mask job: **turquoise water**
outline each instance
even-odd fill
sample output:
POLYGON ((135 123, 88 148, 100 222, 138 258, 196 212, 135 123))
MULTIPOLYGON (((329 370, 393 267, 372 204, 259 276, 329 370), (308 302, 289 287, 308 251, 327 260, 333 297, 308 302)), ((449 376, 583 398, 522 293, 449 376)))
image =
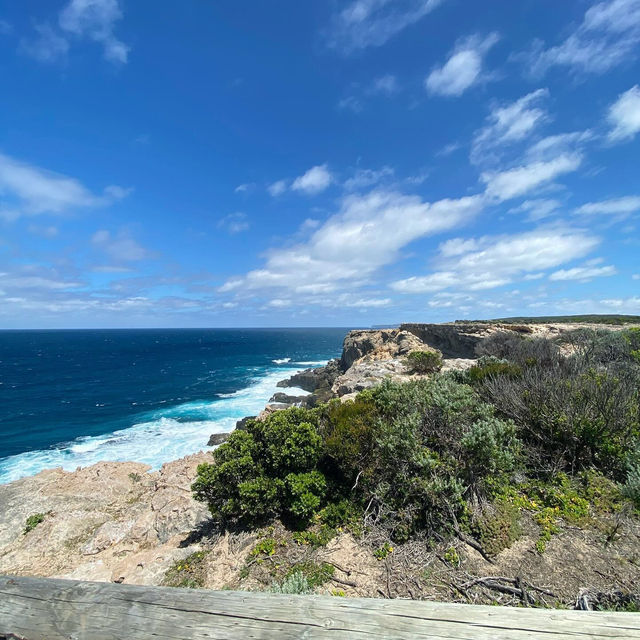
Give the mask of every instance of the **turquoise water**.
POLYGON ((340 354, 342 341, 348 329, 245 329, 33 331, 0 331, 0 484, 58 465, 70 470, 104 460, 132 460, 146 463, 155 468, 167 461, 204 449, 210 433, 231 431, 239 418, 259 412, 274 392, 278 381, 308 366, 318 366, 340 354))

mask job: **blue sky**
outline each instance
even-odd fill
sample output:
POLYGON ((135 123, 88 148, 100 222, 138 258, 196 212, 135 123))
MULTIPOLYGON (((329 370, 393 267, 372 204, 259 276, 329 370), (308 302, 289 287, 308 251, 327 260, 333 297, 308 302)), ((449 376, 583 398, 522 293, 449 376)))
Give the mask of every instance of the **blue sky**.
POLYGON ((337 326, 569 313, 640 313, 640 0, 477 2, 465 0, 183 0, 177 3, 134 0, 0 0, 0 327, 337 326))

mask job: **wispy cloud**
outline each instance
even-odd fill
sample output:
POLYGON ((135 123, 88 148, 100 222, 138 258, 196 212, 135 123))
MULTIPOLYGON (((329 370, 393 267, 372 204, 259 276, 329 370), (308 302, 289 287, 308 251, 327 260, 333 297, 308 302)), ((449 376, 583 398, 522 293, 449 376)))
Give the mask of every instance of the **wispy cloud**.
POLYGON ((562 207, 562 203, 558 200, 554 199, 532 199, 523 201, 520 205, 509 210, 509 213, 527 213, 527 220, 532 221, 537 221, 549 217, 557 212, 562 207))
POLYGON ((633 139, 640 130, 640 87, 636 85, 627 91, 621 94, 618 98, 610 107, 608 112, 607 119, 611 127, 608 137, 609 141, 613 143, 618 142, 624 142, 633 139))
POLYGON ((369 91, 374 94, 385 94, 390 95, 399 91, 400 87, 396 76, 391 74, 388 74, 375 78, 369 91))
POLYGON ((107 230, 99 230, 93 234, 91 240, 93 245, 105 252, 110 258, 117 262, 129 262, 145 260, 151 257, 151 253, 136 241, 128 230, 120 230, 116 235, 107 230))
POLYGON ((577 73, 588 73, 601 74, 620 64, 633 60, 637 56, 636 49, 640 41, 640 0, 606 0, 592 5, 585 13, 582 23, 561 44, 547 48, 544 42, 537 40, 529 52, 515 56, 526 63, 528 72, 535 76, 542 76, 550 67, 565 67, 577 73))
POLYGON ((580 215, 604 215, 625 216, 640 210, 640 196, 627 196, 606 200, 586 203, 575 209, 574 213, 580 215))
POLYGON ((88 39, 102 46, 104 59, 115 64, 127 63, 130 47, 116 37, 114 32, 116 23, 122 18, 122 13, 118 0, 70 0, 59 13, 57 28, 45 23, 36 26, 37 37, 22 39, 21 50, 40 62, 56 62, 66 57, 73 39, 88 39))
POLYGON ((0 153, 0 217, 17 218, 25 215, 52 214, 62 214, 75 209, 100 206, 108 204, 127 195, 128 190, 115 186, 106 187, 103 195, 97 196, 76 179, 55 173, 20 161, 0 153))
POLYGON ((587 263, 583 266, 559 270, 554 272, 549 275, 549 280, 556 281, 572 281, 587 282, 597 277, 609 277, 617 274, 617 270, 613 265, 597 266, 600 261, 596 259, 587 263))
POLYGON ((487 52, 495 45, 499 38, 495 32, 483 38, 479 35, 475 35, 458 42, 454 50, 444 65, 433 69, 425 80, 425 87, 430 94, 445 96, 460 96, 469 88, 487 78, 483 73, 483 59, 487 52))
POLYGON ((271 196, 276 197, 282 194, 287 190, 288 184, 286 180, 279 180, 268 185, 267 189, 271 196))
POLYGON ((374 46, 381 46, 406 28, 422 19, 441 4, 445 0, 352 0, 333 17, 332 23, 326 33, 327 42, 330 47, 345 55, 374 46))
POLYGON ((227 215, 218 221, 217 227, 226 231, 230 234, 235 234, 246 231, 251 227, 246 214, 242 212, 236 212, 227 215))
POLYGON ((375 185, 379 185, 383 180, 394 177, 394 171, 392 167, 384 166, 382 168, 377 170, 358 168, 351 177, 346 180, 343 185, 346 190, 351 191, 369 188, 375 185))
POLYGON ((23 38, 20 43, 20 51, 40 62, 47 63, 52 63, 57 62, 66 58, 69 48, 69 44, 66 38, 60 34, 48 24, 39 24, 34 27, 38 36, 31 38, 23 38))
POLYGON ((473 163, 478 164, 499 159, 503 150, 507 145, 524 140, 529 136, 543 123, 549 120, 548 111, 541 105, 549 96, 548 90, 544 88, 530 93, 509 104, 495 106, 487 118, 485 125, 474 134, 471 149, 470 158, 473 163))
POLYGON ((350 111, 357 114, 363 111, 363 105, 361 100, 354 96, 351 95, 339 100, 338 105, 338 109, 350 111))
POLYGON ((498 172, 485 172, 481 174, 481 181, 486 184, 486 194, 489 198, 502 201, 524 195, 566 173, 574 171, 580 166, 582 159, 581 154, 564 154, 546 162, 540 161, 498 172))

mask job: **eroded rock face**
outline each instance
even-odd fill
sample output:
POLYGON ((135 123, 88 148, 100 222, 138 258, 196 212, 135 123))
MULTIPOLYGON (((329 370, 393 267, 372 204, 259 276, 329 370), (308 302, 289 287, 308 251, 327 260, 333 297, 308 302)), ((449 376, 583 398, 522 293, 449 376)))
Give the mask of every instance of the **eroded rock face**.
POLYGON ((398 381, 410 378, 403 360, 396 358, 394 359, 375 361, 368 361, 362 360, 352 365, 344 374, 337 378, 332 388, 332 392, 340 398, 349 394, 353 394, 378 385, 388 378, 394 381, 398 381))
POLYGON ((341 369, 344 373, 356 362, 364 358, 372 360, 382 360, 395 358, 405 355, 414 350, 429 348, 425 343, 412 333, 401 329, 384 329, 380 330, 368 330, 352 331, 345 337, 340 364, 341 369))
POLYGON ((210 454, 203 452, 165 464, 158 472, 149 473, 148 465, 136 463, 103 462, 72 472, 54 469, 0 487, 0 573, 65 577, 90 580, 120 580, 140 584, 156 584, 170 565, 196 549, 181 548, 181 544, 189 534, 209 516, 206 507, 192 498, 190 486, 195 478, 197 464, 211 459, 210 454), (28 533, 24 533, 26 518, 37 513, 45 513, 44 520, 28 533))
POLYGON ((336 359, 328 362, 324 367, 312 368, 307 369, 299 373, 295 374, 286 380, 281 381, 277 383, 277 387, 297 387, 309 392, 314 392, 320 389, 326 388, 330 388, 337 377, 342 372, 339 365, 339 361, 336 359))

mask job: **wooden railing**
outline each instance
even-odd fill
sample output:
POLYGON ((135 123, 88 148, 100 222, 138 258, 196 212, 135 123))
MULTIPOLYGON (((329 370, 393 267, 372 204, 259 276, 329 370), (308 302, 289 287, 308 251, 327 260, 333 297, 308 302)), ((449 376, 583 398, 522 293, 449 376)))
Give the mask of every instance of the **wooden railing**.
POLYGON ((274 638, 278 640, 351 638, 364 640, 389 639, 458 639, 499 640, 585 638, 592 640, 608 638, 640 638, 640 614, 482 606, 408 600, 362 599, 319 596, 293 596, 251 592, 209 591, 37 578, 0 576, 0 638, 25 638, 29 640, 136 640, 151 638, 162 640, 197 639, 241 640, 274 638))

